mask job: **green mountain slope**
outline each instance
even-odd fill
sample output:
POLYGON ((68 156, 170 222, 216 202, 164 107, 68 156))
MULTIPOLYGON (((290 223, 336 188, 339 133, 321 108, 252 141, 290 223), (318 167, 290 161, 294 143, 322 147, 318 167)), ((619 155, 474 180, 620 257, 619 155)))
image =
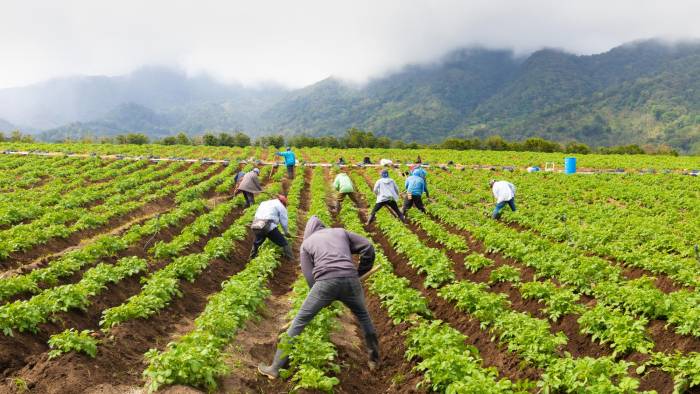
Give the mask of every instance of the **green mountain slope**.
POLYGON ((225 85, 205 77, 192 78, 180 73, 157 69, 147 69, 130 76, 78 78, 21 89, 0 91, 0 116, 15 124, 68 124, 43 133, 43 139, 58 139, 70 135, 90 133, 97 135, 141 131, 156 137, 183 131, 196 135, 207 130, 242 130, 252 135, 278 133, 340 134, 352 126, 403 141, 438 142, 448 136, 481 137, 498 134, 510 139, 523 139, 534 135, 560 141, 578 140, 595 146, 634 143, 668 144, 683 151, 700 151, 700 41, 669 44, 649 40, 622 45, 602 54, 579 56, 552 49, 541 50, 524 57, 516 57, 510 51, 481 49, 457 50, 431 64, 407 66, 397 72, 376 78, 361 86, 355 86, 331 77, 304 88, 290 91, 275 87, 251 89, 238 85, 225 85), (3 111, 23 114, 18 119, 5 115, 3 111), (38 107, 27 106, 33 99, 40 103, 38 107))

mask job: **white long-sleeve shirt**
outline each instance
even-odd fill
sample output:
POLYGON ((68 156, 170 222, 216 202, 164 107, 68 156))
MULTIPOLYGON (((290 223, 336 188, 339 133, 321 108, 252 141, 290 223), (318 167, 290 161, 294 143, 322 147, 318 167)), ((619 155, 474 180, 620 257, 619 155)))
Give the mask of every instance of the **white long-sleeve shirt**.
POLYGON ((497 201, 495 202, 499 203, 508 201, 514 198, 516 189, 512 183, 505 181, 498 181, 493 184, 492 189, 493 194, 497 201))
POLYGON ((255 213, 255 219, 269 220, 270 222, 268 229, 270 231, 277 227, 278 224, 281 225, 284 231, 288 233, 288 213, 286 207, 277 199, 273 199, 261 202, 255 213))

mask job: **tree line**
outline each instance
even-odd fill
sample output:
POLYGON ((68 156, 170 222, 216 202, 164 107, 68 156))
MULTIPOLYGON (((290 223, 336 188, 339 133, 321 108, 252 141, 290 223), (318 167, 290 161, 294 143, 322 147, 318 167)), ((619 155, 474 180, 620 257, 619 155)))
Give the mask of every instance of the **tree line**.
MULTIPOLYGON (((376 136, 371 132, 350 128, 341 136, 312 136, 304 134, 290 136, 276 135, 261 136, 254 139, 242 132, 226 132, 208 133, 192 137, 183 132, 160 139, 151 139, 143 133, 132 133, 110 137, 102 137, 98 139, 66 140, 61 142, 67 143, 76 142, 90 143, 121 144, 203 145, 208 146, 239 147, 254 146, 280 148, 285 146, 302 147, 320 147, 344 149, 351 148, 381 148, 414 149, 431 148, 457 150, 485 150, 508 151, 551 152, 578 154, 596 153, 601 154, 657 154, 678 156, 678 152, 667 145, 653 145, 649 144, 641 146, 635 144, 593 148, 586 144, 575 141, 561 143, 537 137, 529 138, 522 141, 509 141, 497 135, 484 138, 464 138, 450 137, 437 144, 419 144, 415 142, 408 143, 383 136, 376 136)), ((0 141, 17 142, 34 142, 33 136, 14 131, 7 137, 0 131, 0 141)))

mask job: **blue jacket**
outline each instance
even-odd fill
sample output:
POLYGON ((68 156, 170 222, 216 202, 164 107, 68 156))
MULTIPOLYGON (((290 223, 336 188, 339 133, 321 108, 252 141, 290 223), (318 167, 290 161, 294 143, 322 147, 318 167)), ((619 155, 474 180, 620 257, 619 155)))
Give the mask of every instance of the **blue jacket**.
POLYGON ((276 155, 284 157, 286 167, 287 166, 294 166, 296 163, 295 154, 291 151, 286 151, 282 152, 277 152, 276 155))
POLYGON ((417 167, 419 168, 414 169, 412 173, 412 175, 416 175, 424 179, 426 178, 427 174, 427 172, 421 167, 417 167))
POLYGON ((419 196, 425 193, 427 194, 428 192, 425 181, 422 177, 415 175, 411 175, 406 179, 405 184, 405 188, 407 192, 414 196, 419 196))

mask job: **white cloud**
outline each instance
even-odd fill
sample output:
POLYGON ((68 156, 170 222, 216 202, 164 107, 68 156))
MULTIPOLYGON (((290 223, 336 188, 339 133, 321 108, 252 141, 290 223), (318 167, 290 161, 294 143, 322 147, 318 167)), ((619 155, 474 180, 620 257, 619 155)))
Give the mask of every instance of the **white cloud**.
POLYGON ((271 80, 297 87, 333 75, 359 82, 408 63, 429 61, 454 48, 474 45, 514 49, 521 54, 546 46, 562 48, 577 53, 597 53, 628 41, 647 37, 681 38, 700 38, 700 26, 695 19, 700 13, 700 2, 685 0, 652 1, 648 0, 483 0, 390 0, 204 1, 150 0, 146 1, 52 0, 0 0, 0 87, 17 86, 57 76, 80 74, 121 74, 147 64, 179 66, 193 73, 208 72, 222 79, 250 83, 271 80))

